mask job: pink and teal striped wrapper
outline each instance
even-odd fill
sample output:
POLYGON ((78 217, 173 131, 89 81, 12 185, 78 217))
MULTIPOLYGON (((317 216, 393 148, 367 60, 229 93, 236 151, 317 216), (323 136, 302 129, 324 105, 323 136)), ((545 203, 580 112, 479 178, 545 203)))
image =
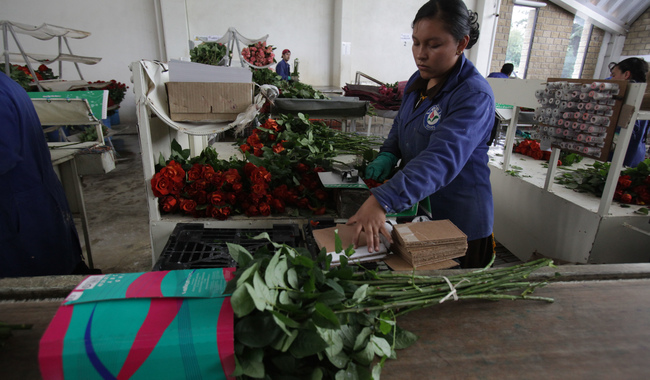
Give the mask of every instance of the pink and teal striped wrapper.
POLYGON ((233 326, 234 317, 229 295, 223 294, 226 284, 233 276, 235 268, 184 270, 88 276, 75 288, 61 305, 40 341, 39 364, 43 379, 229 379, 235 368, 233 326))

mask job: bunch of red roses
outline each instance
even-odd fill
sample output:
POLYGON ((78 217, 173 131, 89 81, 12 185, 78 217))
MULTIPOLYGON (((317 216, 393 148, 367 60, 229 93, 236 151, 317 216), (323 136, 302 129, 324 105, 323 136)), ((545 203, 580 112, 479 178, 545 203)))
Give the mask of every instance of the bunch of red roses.
POLYGON ((614 200, 627 204, 647 205, 650 204, 650 174, 642 182, 629 175, 621 175, 618 180, 614 196, 614 200))
POLYGON ((329 193, 322 187, 317 173, 325 170, 321 166, 300 162, 293 162, 286 157, 286 152, 278 138, 284 127, 279 126, 275 120, 270 119, 252 133, 240 147, 243 152, 250 152, 247 162, 234 160, 213 164, 196 162, 183 165, 173 160, 165 163, 151 179, 152 192, 158 199, 160 209, 166 213, 180 213, 197 217, 208 217, 226 220, 230 215, 241 214, 252 216, 266 216, 285 213, 287 207, 308 210, 315 215, 325 214, 329 193), (278 167, 278 162, 287 167, 278 167), (222 170, 215 170, 215 166, 219 166, 222 170))
POLYGON ((519 153, 533 158, 537 160, 548 160, 550 157, 551 151, 542 151, 540 147, 540 143, 538 141, 531 139, 525 139, 514 146, 514 153, 519 153))
POLYGON ((279 154, 285 150, 283 143, 288 142, 285 140, 278 141, 278 135, 284 128, 278 125, 276 121, 272 119, 267 119, 263 125, 255 129, 249 136, 244 144, 240 145, 240 150, 245 153, 249 152, 258 157, 262 157, 264 146, 269 146, 275 154, 279 154))

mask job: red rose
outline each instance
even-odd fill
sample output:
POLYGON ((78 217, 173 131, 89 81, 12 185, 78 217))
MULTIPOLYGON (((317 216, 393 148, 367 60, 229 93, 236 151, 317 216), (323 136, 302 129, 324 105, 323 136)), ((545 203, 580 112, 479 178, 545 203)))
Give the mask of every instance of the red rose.
POLYGON ((184 212, 188 214, 191 214, 195 211, 197 204, 195 200, 183 198, 180 201, 180 209, 184 212))
POLYGON ((275 145, 274 146, 272 149, 274 153, 278 154, 285 150, 281 143, 279 143, 275 145))
POLYGON ((306 209, 310 207, 309 202, 307 198, 302 198, 297 201, 297 207, 304 209, 306 209))
POLYGON ((255 216, 259 215, 259 211, 256 205, 250 205, 247 209, 246 207, 245 214, 248 216, 255 216))
POLYGON ((271 208, 269 204, 267 203, 260 203, 258 207, 260 214, 264 216, 269 216, 271 213, 271 208))
POLYGON ((174 187, 174 183, 171 178, 167 177, 163 175, 159 172, 154 175, 151 180, 151 185, 153 193, 155 197, 162 197, 169 194, 173 191, 174 187))
POLYGON ((251 173, 250 177, 253 182, 258 183, 269 183, 271 180, 271 175, 266 168, 262 167, 259 167, 251 173))
POLYGON ((313 214, 316 215, 321 215, 325 214, 326 208, 325 206, 315 207, 313 207, 309 206, 310 210, 312 210, 313 214))
POLYGON ((248 144, 244 144, 240 145, 240 150, 243 152, 248 152, 252 149, 251 148, 248 144))
POLYGON ((182 168, 181 165, 172 160, 165 167, 160 170, 160 173, 165 176, 177 180, 185 180, 185 172, 182 168))
POLYGON ((620 176, 618 180, 618 186, 619 184, 622 189, 625 189, 631 186, 632 182, 631 177, 628 175, 623 175, 625 176, 620 176))
POLYGON ((192 168, 187 172, 187 180, 190 181, 195 181, 201 178, 202 178, 202 169, 200 164, 194 164, 192 168))
POLYGON ((271 201, 271 205, 272 209, 276 211, 276 213, 284 213, 285 211, 285 205, 283 201, 277 198, 273 198, 271 201))
POLYGON ((177 210, 178 208, 179 202, 177 198, 171 195, 168 195, 162 198, 159 198, 159 204, 164 212, 171 213, 177 210))
POLYGON ((297 164, 296 169, 300 174, 306 173, 309 169, 310 168, 306 165, 302 163, 298 163, 300 164, 297 164))
POLYGON ((209 194, 209 201, 212 205, 217 206, 223 205, 225 202, 225 194, 220 191, 216 191, 209 194))
POLYGON ((230 169, 224 173, 224 180, 229 184, 234 184, 240 181, 241 177, 238 170, 233 168, 230 169))
POLYGON ((314 195, 318 200, 323 201, 327 199, 328 197, 328 195, 326 191, 322 189, 318 189, 314 191, 314 195))
POLYGON ((251 186, 251 190, 254 194, 258 195, 262 195, 265 194, 268 187, 268 186, 266 183, 258 182, 256 183, 255 183, 251 186))
POLYGON ((203 165, 201 169, 201 174, 202 178, 209 182, 212 182, 214 177, 216 176, 216 173, 213 167, 209 165, 203 165))
POLYGON ((632 195, 628 193, 624 193, 621 197, 621 200, 619 200, 623 203, 627 203, 625 204, 631 203, 632 199, 632 195))

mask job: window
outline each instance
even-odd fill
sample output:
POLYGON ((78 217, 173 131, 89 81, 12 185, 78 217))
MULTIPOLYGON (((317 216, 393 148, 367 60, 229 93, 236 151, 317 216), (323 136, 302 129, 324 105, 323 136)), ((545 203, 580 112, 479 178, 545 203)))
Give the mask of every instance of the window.
POLYGON ((590 22, 577 15, 576 14, 574 21, 571 35, 565 58, 562 74, 562 78, 580 78, 587 53, 593 27, 590 22))
POLYGON ((537 8, 514 5, 512 15, 511 26, 506 53, 506 62, 512 62, 514 66, 514 76, 521 78, 526 78, 526 74, 527 70, 537 16, 537 8))

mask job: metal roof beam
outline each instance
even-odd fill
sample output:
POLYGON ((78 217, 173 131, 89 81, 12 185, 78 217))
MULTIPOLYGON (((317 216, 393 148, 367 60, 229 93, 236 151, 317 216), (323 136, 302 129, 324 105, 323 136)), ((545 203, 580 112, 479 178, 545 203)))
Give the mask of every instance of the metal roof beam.
POLYGON ((574 14, 580 13, 590 18, 593 24, 609 32, 620 34, 626 34, 629 30, 629 26, 617 19, 613 19, 607 15, 600 13, 593 8, 574 0, 549 0, 553 3, 565 9, 574 14))

